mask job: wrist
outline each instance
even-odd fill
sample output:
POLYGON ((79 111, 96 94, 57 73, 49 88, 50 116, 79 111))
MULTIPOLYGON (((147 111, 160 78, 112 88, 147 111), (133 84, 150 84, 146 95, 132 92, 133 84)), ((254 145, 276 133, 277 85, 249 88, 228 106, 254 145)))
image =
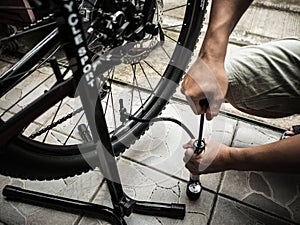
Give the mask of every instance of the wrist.
POLYGON ((228 41, 229 37, 222 32, 214 32, 210 31, 212 32, 207 33, 202 44, 199 54, 199 57, 203 60, 213 61, 215 63, 224 63, 225 58, 227 49, 228 41))
POLYGON ((245 163, 244 162, 243 149, 239 148, 232 147, 228 147, 228 156, 227 165, 227 169, 232 170, 244 170, 245 163))

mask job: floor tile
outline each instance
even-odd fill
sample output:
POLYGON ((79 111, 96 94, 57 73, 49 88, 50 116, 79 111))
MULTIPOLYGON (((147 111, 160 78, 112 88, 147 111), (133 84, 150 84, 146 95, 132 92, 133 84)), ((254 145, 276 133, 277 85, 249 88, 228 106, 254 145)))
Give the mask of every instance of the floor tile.
POLYGON ((232 145, 232 146, 239 147, 244 147, 255 146, 264 144, 274 142, 280 139, 281 133, 274 131, 273 130, 261 127, 258 125, 251 124, 240 121, 239 122, 236 129, 236 133, 233 140, 232 145))
POLYGON ((286 225, 290 223, 280 219, 276 217, 262 212, 258 210, 252 208, 221 197, 218 198, 214 212, 212 216, 212 219, 210 224, 215 225, 236 225, 245 224, 252 225, 263 224, 286 225))
POLYGON ((282 217, 287 218, 296 222, 300 223, 299 212, 299 197, 300 175, 254 172, 249 172, 227 171, 224 177, 221 188, 221 192, 234 198, 251 204, 282 217))

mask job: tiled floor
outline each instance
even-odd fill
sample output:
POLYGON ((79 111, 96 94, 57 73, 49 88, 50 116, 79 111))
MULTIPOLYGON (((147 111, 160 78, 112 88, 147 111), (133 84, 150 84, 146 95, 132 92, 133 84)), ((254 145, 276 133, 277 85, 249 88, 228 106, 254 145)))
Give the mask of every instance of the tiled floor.
MULTIPOLYGON (((184 220, 180 220, 158 217, 133 214, 125 219, 128 224, 203 224, 287 224, 300 223, 299 212, 300 208, 299 199, 300 176, 296 175, 277 174, 254 172, 242 172, 232 171, 202 176, 204 189, 199 200, 192 202, 188 200, 185 194, 186 183, 188 179, 188 171, 184 168, 182 144, 188 140, 188 136, 183 132, 179 126, 165 122, 161 122, 153 125, 140 140, 120 157, 118 164, 124 190, 129 196, 139 200, 147 200, 171 203, 186 203, 186 215, 184 220)), ((27 189, 40 191, 111 206, 109 193, 100 171, 92 171, 81 176, 55 181, 37 182, 14 179, 2 176, 0 180, 1 191, 6 184, 11 184, 23 187, 27 189)), ((83 225, 90 224, 107 224, 97 219, 75 214, 61 212, 21 203, 8 201, 1 195, 0 200, 0 221, 4 224, 79 224, 83 225)), ((280 133, 252 124, 237 120, 227 118, 221 115, 214 121, 205 123, 205 137, 242 147, 261 144, 275 141, 280 137, 280 133)), ((187 105, 172 101, 162 115, 168 115, 180 119, 183 123, 190 124, 191 129, 196 131, 198 118, 192 113, 187 105)))

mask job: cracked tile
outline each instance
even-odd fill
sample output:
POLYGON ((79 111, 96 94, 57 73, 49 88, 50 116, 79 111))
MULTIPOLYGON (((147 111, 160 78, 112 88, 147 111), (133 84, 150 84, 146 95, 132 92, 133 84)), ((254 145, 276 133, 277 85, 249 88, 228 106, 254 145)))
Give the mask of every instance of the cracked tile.
POLYGON ((251 173, 249 179, 249 184, 251 188, 252 189, 258 192, 260 192, 267 196, 271 197, 271 192, 272 192, 270 187, 266 181, 264 180, 263 176, 262 176, 258 173, 251 173))
POLYGON ((299 193, 298 188, 300 184, 300 175, 268 173, 256 172, 252 172, 226 171, 221 187, 221 192, 234 198, 241 200, 275 214, 281 217, 293 220, 299 223, 299 218, 297 215, 299 209, 296 204, 292 205, 289 204, 299 197, 299 193))
POLYGON ((296 221, 300 221, 300 198, 299 196, 293 200, 288 206, 291 211, 293 216, 292 217, 293 220, 296 221))
POLYGON ((17 101, 22 95, 22 89, 18 88, 14 88, 14 89, 10 91, 6 96, 5 94, 5 98, 8 100, 17 101))
POLYGON ((271 212, 282 217, 287 218, 291 218, 291 214, 290 214, 289 210, 277 203, 271 199, 260 193, 253 193, 251 194, 250 194, 243 199, 243 201, 252 204, 250 205, 255 205, 260 207, 261 208, 271 212))
POLYGON ((9 202, 3 201, 1 201, 0 204, 0 221, 8 225, 22 225, 26 224, 26 220, 25 216, 23 216, 21 212, 9 202))

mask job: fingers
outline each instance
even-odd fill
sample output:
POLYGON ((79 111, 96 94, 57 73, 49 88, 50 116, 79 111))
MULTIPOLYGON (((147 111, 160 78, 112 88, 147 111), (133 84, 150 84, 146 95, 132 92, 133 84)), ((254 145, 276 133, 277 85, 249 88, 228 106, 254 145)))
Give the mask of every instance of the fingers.
POLYGON ((189 96, 190 95, 185 95, 186 99, 187 100, 189 105, 194 113, 197 115, 202 114, 200 113, 204 113, 202 109, 198 103, 197 105, 198 99, 194 99, 189 96))
POLYGON ((187 148, 184 155, 183 160, 186 164, 187 163, 191 160, 194 153, 194 152, 192 148, 187 148))
POLYGON ((193 64, 185 76, 181 85, 181 92, 185 95, 190 106, 195 114, 200 114, 207 113, 206 118, 209 120, 213 119, 214 117, 218 115, 221 105, 227 92, 228 84, 228 80, 227 76, 223 67, 218 64, 214 69, 214 73, 209 66, 200 59, 197 59, 193 64), (209 106, 207 105, 205 106, 201 105, 200 101, 204 101, 209 102, 209 106))
MULTIPOLYGON (((212 90, 204 92, 200 87, 200 85, 193 80, 188 74, 186 74, 183 81, 181 85, 181 93, 185 95, 187 101, 193 112, 197 115, 203 114, 206 113, 206 118, 209 120, 213 119, 214 117, 218 115, 220 107, 223 101, 223 97, 218 95, 218 92, 214 93, 214 91, 212 90)), ((205 84, 201 86, 205 87, 205 84)))
POLYGON ((204 106, 205 107, 200 107, 202 106, 198 103, 201 101, 206 99, 200 99, 196 97, 196 98, 190 96, 192 95, 188 94, 190 93, 184 92, 186 99, 193 112, 197 115, 203 114, 207 112, 206 111, 208 107, 204 106))
POLYGON ((186 150, 185 155, 183 159, 183 160, 185 163, 185 167, 193 174, 201 174, 200 167, 199 167, 202 156, 200 156, 204 153, 198 154, 194 154, 193 150, 190 148, 186 150))
POLYGON ((185 149, 189 148, 193 148, 193 146, 195 139, 191 139, 188 143, 184 144, 183 147, 185 149))
POLYGON ((205 99, 205 97, 200 87, 195 81, 195 80, 191 78, 188 74, 186 74, 181 85, 181 93, 184 94, 188 102, 188 103, 195 114, 200 114, 205 113, 205 110, 204 109, 199 103, 201 99, 205 99))
POLYGON ((191 172, 191 174, 195 175, 199 174, 200 176, 200 172, 198 168, 198 164, 195 162, 191 162, 187 163, 185 167, 191 172))
POLYGON ((183 160, 186 165, 185 166, 191 173, 195 174, 199 174, 199 163, 202 157, 202 154, 204 153, 199 154, 195 154, 194 151, 193 145, 195 140, 193 139, 191 139, 188 143, 184 144, 183 147, 185 150, 185 151, 184 155, 183 160))
POLYGON ((218 104, 217 107, 215 103, 212 103, 212 105, 210 105, 206 111, 206 118, 209 122, 211 120, 218 115, 220 106, 218 104))

